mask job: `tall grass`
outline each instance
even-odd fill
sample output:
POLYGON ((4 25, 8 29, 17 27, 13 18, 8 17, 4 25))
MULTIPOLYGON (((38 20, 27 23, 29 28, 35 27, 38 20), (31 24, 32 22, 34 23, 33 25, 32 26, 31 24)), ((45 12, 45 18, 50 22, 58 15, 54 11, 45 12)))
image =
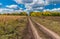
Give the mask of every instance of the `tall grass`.
POLYGON ((24 35, 27 25, 26 27, 27 19, 25 17, 15 16, 0 16, 0 39, 22 39, 23 38, 25 34, 24 35))

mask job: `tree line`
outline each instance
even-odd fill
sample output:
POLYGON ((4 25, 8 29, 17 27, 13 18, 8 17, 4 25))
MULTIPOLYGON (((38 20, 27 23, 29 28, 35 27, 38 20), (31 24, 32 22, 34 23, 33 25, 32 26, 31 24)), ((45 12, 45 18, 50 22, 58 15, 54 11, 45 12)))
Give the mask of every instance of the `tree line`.
POLYGON ((52 12, 47 11, 43 12, 30 12, 29 14, 26 12, 14 13, 8 13, 0 14, 1 15, 16 15, 25 16, 29 16, 27 15, 32 16, 60 16, 60 12, 52 12))
POLYGON ((60 12, 51 12, 48 11, 44 12, 30 12, 30 16, 60 16, 60 12))
POLYGON ((18 15, 23 16, 27 16, 29 15, 25 12, 21 12, 19 13, 6 13, 0 14, 1 15, 16 15, 17 16, 18 15))

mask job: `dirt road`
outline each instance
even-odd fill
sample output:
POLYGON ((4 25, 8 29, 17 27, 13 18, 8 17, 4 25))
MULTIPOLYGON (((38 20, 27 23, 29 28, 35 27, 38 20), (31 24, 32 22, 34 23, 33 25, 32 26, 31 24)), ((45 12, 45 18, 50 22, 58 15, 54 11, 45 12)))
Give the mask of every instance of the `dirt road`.
POLYGON ((60 39, 60 36, 54 32, 48 29, 34 20, 30 18, 28 18, 27 22, 28 20, 28 26, 27 24, 28 28, 28 33, 25 38, 26 39, 60 39))
POLYGON ((50 30, 45 27, 34 20, 31 20, 38 26, 36 27, 40 27, 38 28, 47 35, 51 37, 53 39, 60 39, 60 36, 54 32, 50 30))

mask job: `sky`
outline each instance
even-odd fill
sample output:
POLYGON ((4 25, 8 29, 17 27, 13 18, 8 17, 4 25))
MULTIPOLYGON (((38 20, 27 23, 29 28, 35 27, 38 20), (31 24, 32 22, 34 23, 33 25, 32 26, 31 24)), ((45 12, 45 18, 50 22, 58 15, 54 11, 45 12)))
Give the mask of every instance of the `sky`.
POLYGON ((21 12, 25 11, 25 12, 38 11, 58 11, 59 13, 60 9, 60 0, 0 0, 0 13, 4 13, 9 12, 9 13, 14 12, 21 12))

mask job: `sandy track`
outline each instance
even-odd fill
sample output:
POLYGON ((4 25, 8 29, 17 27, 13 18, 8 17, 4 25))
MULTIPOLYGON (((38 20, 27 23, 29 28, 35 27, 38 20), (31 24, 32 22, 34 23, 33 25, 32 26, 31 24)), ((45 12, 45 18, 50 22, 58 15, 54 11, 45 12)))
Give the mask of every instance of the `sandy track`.
POLYGON ((32 30, 30 26, 29 20, 27 18, 28 23, 27 21, 27 33, 24 37, 23 39, 35 39, 33 35, 32 30))
POLYGON ((38 32, 32 23, 33 22, 29 19, 30 26, 32 30, 33 35, 35 39, 43 39, 39 36, 38 32))
POLYGON ((54 39, 60 39, 60 36, 54 32, 48 29, 42 25, 37 22, 33 20, 34 23, 38 25, 41 30, 46 34, 53 38, 54 39))

